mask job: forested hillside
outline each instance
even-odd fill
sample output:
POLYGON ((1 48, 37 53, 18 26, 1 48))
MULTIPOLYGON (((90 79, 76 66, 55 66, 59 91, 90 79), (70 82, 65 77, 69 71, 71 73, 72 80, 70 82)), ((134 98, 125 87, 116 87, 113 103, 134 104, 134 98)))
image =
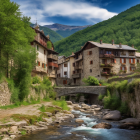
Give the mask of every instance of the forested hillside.
MULTIPOLYGON (((40 30, 43 30, 45 35, 49 35, 50 37, 50 39, 53 43, 62 39, 64 38, 56 32, 46 27, 42 26, 40 26, 40 30)), ((32 28, 34 25, 35 24, 31 24, 32 28)))
POLYGON ((134 44, 135 48, 137 48, 140 52, 140 4, 139 4, 127 10, 112 18, 105 21, 99 23, 90 27, 88 27, 85 29, 77 32, 70 36, 55 43, 55 50, 61 54, 59 55, 70 55, 72 51, 73 52, 77 51, 88 41, 94 41, 99 42, 100 39, 102 39, 104 43, 111 43, 111 40, 114 39, 116 44, 120 43, 125 44, 131 45, 134 44))

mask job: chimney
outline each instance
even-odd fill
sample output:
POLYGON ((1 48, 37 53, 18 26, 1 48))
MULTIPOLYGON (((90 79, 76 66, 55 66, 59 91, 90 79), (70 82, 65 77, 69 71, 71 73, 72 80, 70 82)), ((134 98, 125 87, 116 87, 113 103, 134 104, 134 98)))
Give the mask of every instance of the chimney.
POLYGON ((74 52, 72 52, 72 55, 74 55, 74 52))
POLYGON ((112 45, 114 45, 114 40, 112 40, 112 45))
POLYGON ((123 49, 122 48, 122 44, 120 43, 119 43, 119 48, 123 49))
POLYGON ((134 45, 132 43, 132 48, 134 48, 134 45))
POLYGON ((102 40, 100 40, 100 44, 102 44, 102 40))

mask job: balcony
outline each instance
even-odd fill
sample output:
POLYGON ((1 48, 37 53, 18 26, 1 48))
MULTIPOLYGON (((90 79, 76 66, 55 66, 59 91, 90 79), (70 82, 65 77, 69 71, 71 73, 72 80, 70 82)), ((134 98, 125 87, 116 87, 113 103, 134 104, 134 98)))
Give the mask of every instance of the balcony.
POLYGON ((135 56, 135 53, 129 53, 129 56, 135 56))
POLYGON ((75 73, 77 74, 73 74, 72 77, 73 78, 80 78, 81 77, 81 73, 75 73))
POLYGON ((58 56, 51 54, 49 56, 48 54, 48 59, 52 59, 56 61, 58 61, 58 56))
POLYGON ((58 68, 58 64, 57 63, 49 62, 48 65, 50 67, 54 67, 58 68))
POLYGON ((127 64, 125 63, 121 63, 122 66, 125 66, 127 64))
POLYGON ((82 69, 82 66, 77 65, 76 64, 75 69, 82 69))
POLYGON ((51 78, 56 78, 56 74, 53 74, 51 73, 46 75, 51 78))
POLYGON ((109 64, 105 63, 107 64, 102 64, 99 66, 104 67, 113 67, 113 64, 109 64))
POLYGON ((116 56, 113 54, 104 54, 103 57, 108 58, 114 58, 116 56))
POLYGON ((75 62, 79 61, 83 59, 83 56, 81 54, 79 57, 75 59, 75 62))
POLYGON ((101 75, 104 76, 112 76, 117 74, 114 72, 101 72, 101 75))

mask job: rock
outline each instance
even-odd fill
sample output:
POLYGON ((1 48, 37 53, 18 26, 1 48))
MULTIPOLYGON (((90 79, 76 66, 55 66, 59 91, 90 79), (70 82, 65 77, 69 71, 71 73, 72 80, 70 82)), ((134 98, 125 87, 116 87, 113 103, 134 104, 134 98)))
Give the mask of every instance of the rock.
POLYGON ((69 118, 74 118, 74 115, 72 114, 65 114, 65 116, 67 116, 69 118))
POLYGON ((74 106, 75 111, 76 110, 80 110, 82 108, 79 106, 74 106))
POLYGON ((80 109, 81 112, 85 112, 85 110, 84 109, 80 109))
POLYGON ((9 128, 1 128, 0 131, 1 134, 9 134, 9 128))
POLYGON ((135 128, 132 123, 125 123, 119 126, 121 127, 118 128, 123 129, 127 129, 131 130, 135 129, 135 128))
POLYGON ((85 122, 81 119, 76 119, 75 122, 78 123, 83 123, 85 122))
POLYGON ((12 133, 16 134, 18 131, 18 127, 17 126, 14 126, 10 127, 10 133, 12 133))
POLYGON ((101 108, 95 108, 94 111, 101 111, 101 108))
POLYGON ((17 122, 16 122, 12 125, 17 126, 19 127, 17 128, 22 128, 20 127, 27 126, 28 125, 26 121, 24 119, 23 121, 17 122))
POLYGON ((10 135, 10 138, 14 139, 15 137, 16 139, 16 135, 10 135))
POLYGON ((66 101, 67 105, 72 105, 74 104, 70 101, 66 101))
POLYGON ((63 113, 70 114, 71 114, 71 112, 66 110, 64 110, 63 113))
POLYGON ((24 126, 23 128, 28 132, 26 133, 30 133, 36 130, 37 130, 37 126, 33 125, 29 126, 24 126))
POLYGON ((98 105, 92 105, 91 108, 93 109, 98 107, 98 105))
POLYGON ((53 114, 49 112, 45 112, 45 115, 46 113, 48 117, 51 117, 52 115, 53 114))
POLYGON ((49 124, 53 123, 52 118, 43 118, 43 121, 47 122, 49 124))
POLYGON ((110 124, 106 123, 102 123, 104 122, 97 124, 92 127, 93 128, 97 128, 95 129, 99 128, 106 129, 110 129, 112 126, 110 124))
POLYGON ((119 122, 130 124, 132 124, 132 126, 140 126, 140 120, 139 120, 135 118, 129 118, 122 120, 119 122))
POLYGON ((78 104, 72 104, 73 107, 78 106, 80 105, 78 104))
POLYGON ((78 114, 74 114, 74 118, 77 118, 81 115, 78 114))
POLYGON ((121 119, 121 115, 120 111, 116 110, 112 111, 110 111, 105 115, 104 115, 102 119, 109 120, 120 120, 121 119))

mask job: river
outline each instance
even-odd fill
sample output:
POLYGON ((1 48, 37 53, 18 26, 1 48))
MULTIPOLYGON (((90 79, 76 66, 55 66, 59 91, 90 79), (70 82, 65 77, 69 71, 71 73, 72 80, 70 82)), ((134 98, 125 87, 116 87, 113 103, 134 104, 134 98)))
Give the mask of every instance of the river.
POLYGON ((138 130, 131 130, 119 129, 118 127, 119 123, 118 122, 104 121, 105 122, 109 123, 113 126, 112 127, 111 129, 92 129, 91 127, 96 124, 103 121, 104 120, 100 120, 94 116, 86 116, 88 115, 79 111, 73 111, 73 114, 78 114, 78 119, 82 119, 86 123, 81 126, 78 125, 80 124, 75 123, 75 119, 69 120, 67 120, 60 124, 61 125, 50 126, 49 129, 37 132, 23 136, 19 138, 14 139, 17 140, 140 140, 140 131, 138 130))

